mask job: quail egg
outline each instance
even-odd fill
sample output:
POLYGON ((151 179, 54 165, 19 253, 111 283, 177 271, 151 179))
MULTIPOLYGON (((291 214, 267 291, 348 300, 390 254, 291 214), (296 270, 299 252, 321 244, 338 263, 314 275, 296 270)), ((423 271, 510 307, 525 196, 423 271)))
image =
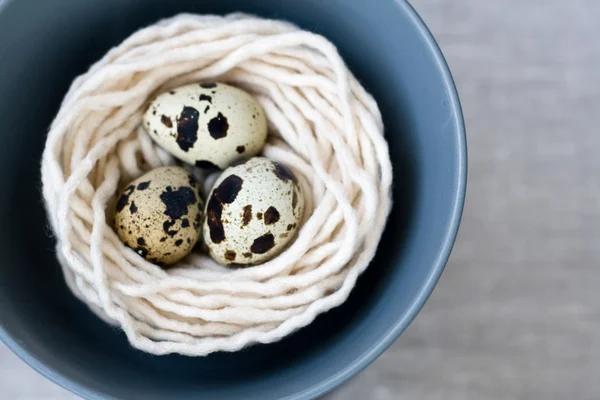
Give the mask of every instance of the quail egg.
POLYGON ((178 167, 160 167, 149 172, 130 183, 119 196, 116 206, 114 225, 117 234, 124 243, 150 262, 165 265, 174 263, 189 254, 200 237, 202 214, 204 203, 198 192, 198 183, 185 169, 178 167))
POLYGON ((265 143, 267 135, 267 122, 263 109, 251 95, 241 89, 222 83, 200 83, 179 87, 158 95, 151 103, 143 118, 145 127, 151 138, 160 146, 177 158, 185 162, 199 167, 224 169, 240 159, 253 157, 260 152, 265 143))
POLYGON ((226 169, 215 183, 209 195, 206 210, 206 218, 203 224, 204 241, 209 250, 211 257, 221 264, 249 265, 263 263, 277 256, 296 235, 303 215, 304 199, 295 176, 285 165, 260 157, 255 157, 242 164, 226 169))

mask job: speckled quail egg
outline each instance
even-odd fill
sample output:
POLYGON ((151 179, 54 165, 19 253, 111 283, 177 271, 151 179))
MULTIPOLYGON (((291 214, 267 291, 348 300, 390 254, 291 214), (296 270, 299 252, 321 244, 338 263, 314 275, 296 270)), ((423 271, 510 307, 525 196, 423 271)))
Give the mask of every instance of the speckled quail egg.
POLYGON ((114 222, 115 230, 122 241, 147 260, 160 265, 172 264, 189 254, 200 237, 202 214, 204 203, 198 192, 199 183, 184 169, 179 167, 160 167, 149 172, 130 183, 118 197, 114 222))
POLYGON ((203 226, 204 241, 209 250, 211 257, 221 264, 229 264, 246 265, 263 263, 277 256, 294 237, 298 229, 303 215, 304 199, 296 177, 286 166, 261 157, 255 157, 242 164, 226 169, 215 183, 209 195, 206 210, 206 216, 203 226))
POLYGON ((145 128, 153 140, 171 154, 184 162, 204 168, 218 168, 223 169, 240 159, 253 157, 260 152, 265 143, 267 135, 267 124, 264 110, 251 95, 241 89, 222 83, 200 83, 179 87, 159 95, 152 101, 143 118, 145 128))

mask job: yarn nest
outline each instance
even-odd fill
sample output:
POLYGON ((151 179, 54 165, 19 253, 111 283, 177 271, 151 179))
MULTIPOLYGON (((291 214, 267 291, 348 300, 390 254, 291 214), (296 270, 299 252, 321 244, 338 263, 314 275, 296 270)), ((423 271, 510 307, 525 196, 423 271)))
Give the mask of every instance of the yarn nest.
MULTIPOLYGON (((134 348, 157 355, 175 353, 199 357, 217 351, 235 351, 254 343, 272 343, 310 323, 320 314, 343 303, 374 255, 391 207, 392 169, 378 106, 345 65, 334 45, 324 38, 286 22, 242 14, 222 16, 180 14, 140 30, 115 47, 73 82, 49 131, 42 161, 43 195, 50 223, 57 242, 56 250, 67 284, 74 294, 104 320, 121 328, 134 348), (279 256, 259 266, 235 269, 220 266, 198 251, 166 270, 143 259, 119 240, 111 225, 116 195, 125 184, 155 167, 177 164, 175 159, 154 144, 141 126, 142 114, 154 94, 185 84, 212 81, 227 82, 251 92, 266 111, 270 137, 261 155, 289 166, 296 173, 305 196, 305 218, 296 240, 279 256)), ((207 185, 215 178, 195 168, 186 167, 207 185)))

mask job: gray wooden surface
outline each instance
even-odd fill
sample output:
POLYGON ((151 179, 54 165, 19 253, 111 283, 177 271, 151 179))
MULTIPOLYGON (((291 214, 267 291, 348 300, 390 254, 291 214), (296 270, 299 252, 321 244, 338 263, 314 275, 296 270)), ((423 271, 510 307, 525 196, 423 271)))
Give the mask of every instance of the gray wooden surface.
MULTIPOLYGON (((403 336, 383 356, 353 380, 329 396, 326 400, 453 399, 541 399, 600 399, 600 241, 600 0, 416 0, 412 1, 438 39, 456 77, 468 127, 470 160, 468 198, 460 235, 448 268, 428 304, 403 336)), ((40 377, 5 348, 0 346, 0 399, 64 400, 74 397, 40 377)))

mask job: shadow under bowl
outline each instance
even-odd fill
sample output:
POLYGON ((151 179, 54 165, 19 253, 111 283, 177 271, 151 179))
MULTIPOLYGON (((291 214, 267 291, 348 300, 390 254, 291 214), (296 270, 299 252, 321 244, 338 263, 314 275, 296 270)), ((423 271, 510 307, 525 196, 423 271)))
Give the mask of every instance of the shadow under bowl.
POLYGON ((0 251, 3 257, 0 269, 0 337, 14 352, 43 375, 85 398, 154 399, 220 398, 235 399, 312 399, 334 388, 367 366, 401 334, 427 299, 443 269, 456 236, 463 204, 466 181, 466 148, 464 128, 458 97, 448 68, 433 38, 412 8, 405 1, 317 0, 286 2, 275 0, 127 0, 12 0, 0 7, 0 178, 4 192, 0 200, 0 251), (40 191, 40 160, 47 130, 72 80, 114 46, 139 28, 180 12, 221 14, 237 10, 290 21, 327 37, 338 47, 352 71, 377 100, 382 112, 394 167, 393 210, 376 256, 345 304, 322 315, 309 326, 279 342, 267 345, 256 345, 235 353, 219 353, 198 359, 174 355, 155 357, 131 348, 124 334, 100 321, 68 291, 54 254, 40 191))

